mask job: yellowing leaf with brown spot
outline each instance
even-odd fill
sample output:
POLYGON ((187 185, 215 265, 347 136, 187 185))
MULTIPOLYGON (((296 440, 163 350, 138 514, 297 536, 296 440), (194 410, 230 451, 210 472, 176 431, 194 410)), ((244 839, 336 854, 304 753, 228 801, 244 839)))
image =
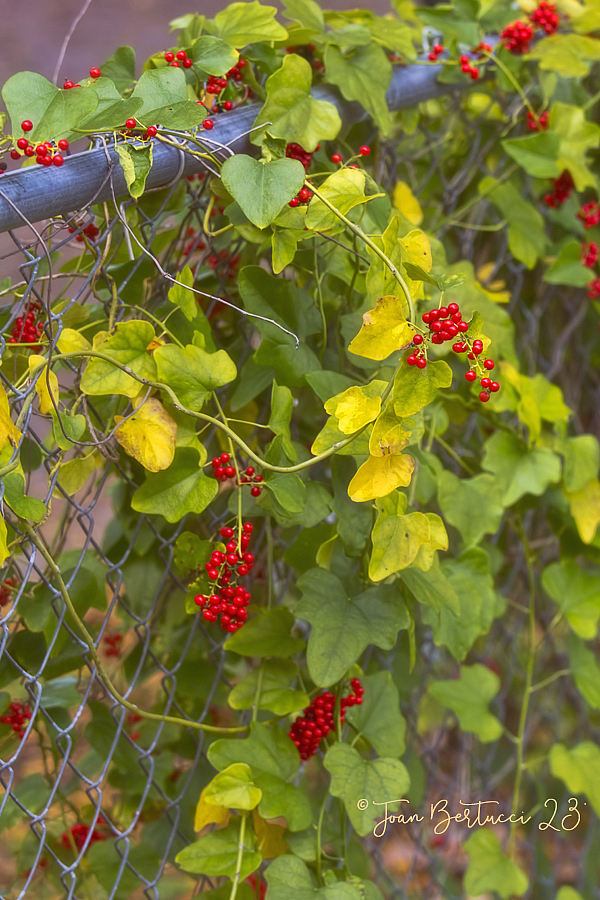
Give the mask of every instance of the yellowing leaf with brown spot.
POLYGON ((360 467, 349 484, 348 490, 349 498, 356 502, 362 502, 386 496, 399 487, 409 485, 415 464, 414 459, 410 456, 401 454, 395 455, 388 454, 384 456, 371 456, 360 467))
POLYGON ((325 409, 328 414, 337 417, 340 431, 345 434, 352 434, 377 418, 381 408, 381 397, 368 397, 360 387, 352 386, 338 396, 330 399, 325 403, 325 409))
POLYGON ((57 347, 61 353, 67 353, 79 351, 88 350, 92 348, 92 346, 85 336, 76 330, 69 328, 64 328, 60 336, 57 341, 57 347))
POLYGON ((157 472, 168 468, 173 461, 176 443, 177 425, 158 400, 149 398, 132 416, 124 421, 124 416, 114 416, 115 423, 122 423, 115 432, 116 439, 126 452, 144 466, 148 471, 157 472))
POLYGON ((20 440, 21 433, 11 420, 10 413, 10 408, 7 395, 3 387, 0 384, 0 451, 4 446, 8 438, 13 446, 20 440))
POLYGON ((257 850, 264 859, 272 859, 287 853, 288 848, 283 836, 285 829, 282 825, 268 822, 258 814, 257 810, 253 808, 253 827, 257 842, 257 850))
POLYGON ((408 445, 411 432, 404 429, 401 419, 396 416, 393 410, 393 402, 390 402, 378 418, 374 425, 369 442, 369 451, 371 455, 380 457, 390 454, 397 455, 408 445))
POLYGON ((165 345, 165 341, 158 338, 153 338, 148 345, 146 349, 150 354, 159 347, 165 345))
MULTIPOLYGON (((432 256, 430 242, 426 235, 421 230, 414 230, 399 241, 402 249, 402 259, 403 263, 408 262, 421 267, 428 273, 432 267, 432 256)), ((423 282, 414 280, 407 277, 406 280, 409 291, 414 299, 422 299, 424 296, 424 287, 423 282)))
POLYGON ((423 220, 423 213, 419 202, 412 192, 409 186, 404 181, 399 181, 395 186, 393 195, 394 205, 405 218, 412 224, 417 226, 421 224, 423 220))
POLYGON ((594 538, 600 519, 600 482, 595 478, 582 489, 576 492, 568 492, 562 489, 569 502, 571 512, 576 523, 581 540, 586 544, 590 544, 594 538))
POLYGON ((194 824, 194 829, 196 832, 201 831, 207 824, 221 824, 226 822, 230 816, 230 812, 227 808, 209 803, 205 800, 206 788, 202 792, 196 808, 194 824))
POLYGON ((370 310, 363 314, 363 324, 358 334, 351 342, 348 349, 354 354, 375 360, 384 360, 394 351, 405 349, 412 341, 415 331, 405 318, 402 311, 403 307, 402 301, 394 295, 387 295, 377 300, 375 309, 370 310))
MULTIPOLYGON (((48 372, 46 367, 39 376, 36 385, 36 390, 39 400, 39 410, 41 414, 46 415, 50 413, 54 408, 52 401, 52 396, 57 404, 59 397, 58 379, 55 373, 50 371, 48 380, 48 372), (49 381, 50 388, 47 386, 49 381)), ((30 372, 38 365, 46 362, 45 356, 37 355, 33 355, 29 357, 29 368, 30 372)))

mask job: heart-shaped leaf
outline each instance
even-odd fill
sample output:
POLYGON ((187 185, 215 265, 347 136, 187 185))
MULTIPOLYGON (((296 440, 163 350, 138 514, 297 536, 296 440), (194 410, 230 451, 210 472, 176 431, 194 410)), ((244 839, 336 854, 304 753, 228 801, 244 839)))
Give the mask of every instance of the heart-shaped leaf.
POLYGON ((304 167, 299 161, 285 158, 266 161, 258 161, 247 155, 238 154, 226 160, 221 170, 221 177, 226 188, 238 203, 242 210, 250 221, 259 228, 264 228, 272 222, 283 208, 298 192, 304 183, 305 175, 304 167))

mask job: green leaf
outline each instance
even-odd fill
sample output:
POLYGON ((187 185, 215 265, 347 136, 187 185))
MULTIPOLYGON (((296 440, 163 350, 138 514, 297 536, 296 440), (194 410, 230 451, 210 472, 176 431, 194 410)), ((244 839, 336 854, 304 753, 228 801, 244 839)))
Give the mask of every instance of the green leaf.
POLYGON ((586 121, 584 110, 580 107, 557 101, 552 104, 549 117, 549 128, 559 135, 560 141, 559 153, 557 162, 561 169, 566 169, 570 172, 577 190, 581 191, 590 186, 595 186, 596 180, 594 175, 587 165, 586 158, 588 151, 598 147, 600 136, 600 128, 597 124, 586 121))
POLYGON ((406 610, 395 586, 381 586, 369 589, 355 597, 349 598, 341 582, 335 575, 321 568, 314 568, 304 573, 296 584, 304 595, 295 609, 296 616, 312 624, 307 651, 307 662, 311 678, 320 687, 327 687, 340 680, 371 642, 382 649, 391 649, 395 643, 398 631, 408 625, 406 610))
POLYGON ((582 249, 580 241, 569 241, 561 247, 557 257, 544 273, 543 279, 546 283, 567 285, 578 287, 584 287, 594 279, 594 271, 582 263, 582 249))
POLYGON ((394 411, 401 418, 410 416, 418 412, 434 400, 440 388, 449 388, 452 383, 452 371, 447 363, 442 360, 430 361, 422 371, 415 366, 408 366, 404 360, 394 380, 393 395, 394 411))
POLYGON ((92 114, 81 121, 78 127, 89 132, 98 131, 104 129, 117 129, 123 127, 127 119, 135 116, 142 105, 142 100, 135 98, 123 99, 110 78, 102 77, 95 80, 86 90, 93 90, 98 98, 98 104, 92 114))
POLYGON ((124 173, 128 189, 132 197, 137 198, 144 194, 146 180, 152 166, 153 144, 151 143, 143 147, 136 147, 128 143, 119 143, 116 147, 121 167, 124 173))
POLYGON ((273 381, 271 396, 271 411, 268 423, 268 428, 276 435, 280 435, 282 440, 282 444, 285 454, 291 462, 297 462, 298 458, 297 453, 291 441, 290 429, 290 425, 293 408, 293 396, 289 388, 283 386, 279 386, 276 381, 273 381))
POLYGON ((243 154, 236 154, 226 160, 221 169, 221 177, 226 188, 239 205, 249 220, 259 228, 265 228, 273 221, 281 210, 299 191, 305 180, 305 169, 299 161, 285 158, 273 160, 269 162, 256 160, 243 154))
POLYGON ((350 820, 358 835, 364 836, 374 831, 374 821, 382 812, 381 805, 387 800, 396 800, 402 798, 410 786, 410 779, 406 768, 399 760, 384 758, 373 760, 364 760, 357 750, 344 743, 336 743, 327 750, 324 761, 324 765, 331 775, 330 793, 343 800, 350 820))
MULTIPOLYGON (((236 872, 240 829, 239 822, 234 821, 225 827, 207 835, 188 845, 175 857, 175 861, 184 872, 213 876, 225 876, 233 879, 236 872)), ((256 852, 254 835, 250 829, 246 829, 244 836, 244 847, 240 875, 240 880, 244 879, 258 868, 262 860, 260 853, 256 852)))
POLYGON ((140 117, 151 111, 170 106, 178 102, 188 100, 187 84, 183 69, 175 67, 168 66, 158 69, 151 69, 143 72, 134 89, 131 97, 141 99, 143 104, 139 113, 140 117))
POLYGON ((25 493, 25 478, 22 471, 16 470, 3 476, 2 480, 5 487, 4 499, 13 511, 19 516, 37 523, 43 519, 46 513, 46 508, 45 503, 41 500, 27 496, 25 493))
POLYGON ((563 479, 566 490, 570 492, 576 492, 583 489, 591 481, 597 477, 600 464, 600 446, 597 438, 590 433, 573 437, 568 437, 557 440, 554 448, 564 457, 563 479))
MULTIPOLYGON (((310 293, 300 287, 294 282, 284 278, 278 278, 268 273, 261 266, 246 266, 240 270, 238 282, 239 290, 246 309, 250 312, 270 319, 298 335, 301 340, 309 335, 321 332, 322 324, 320 313, 310 293)), ((264 338, 269 339, 269 343, 290 345, 294 356, 298 356, 303 346, 296 350, 294 338, 276 326, 261 319, 252 319, 253 324, 264 338)))
POLYGON ((527 59, 538 59, 541 70, 548 70, 566 78, 582 77, 588 75, 590 68, 589 63, 600 59, 600 41, 590 36, 570 34, 552 34, 539 41, 527 55, 527 59))
POLYGON ((201 35, 193 44, 189 54, 195 65, 208 75, 219 76, 225 75, 229 69, 236 65, 240 55, 220 38, 210 35, 201 35))
POLYGON ((55 410, 51 410, 51 414, 53 419, 53 437, 60 449, 67 450, 73 449, 73 442, 80 441, 85 433, 87 425, 84 415, 61 415, 59 420, 55 410))
POLYGON ((373 42, 368 45, 356 48, 345 57, 338 47, 329 43, 325 49, 324 58, 328 81, 338 86, 346 100, 358 100, 371 116, 384 135, 388 135, 391 125, 391 119, 386 100, 386 93, 392 79, 392 66, 384 49, 373 42))
POLYGON ((91 115, 98 103, 98 98, 95 92, 82 87, 65 90, 58 88, 41 75, 33 72, 19 72, 7 80, 2 89, 2 96, 11 120, 11 131, 16 136, 22 135, 21 122, 26 119, 30 120, 34 127, 27 135, 28 139, 33 142, 66 138, 72 140, 79 136, 72 129, 80 127, 80 123, 91 115))
MULTIPOLYGON (((373 549, 369 563, 369 578, 374 581, 381 581, 411 565, 415 560, 421 547, 429 545, 434 540, 437 544, 436 549, 448 549, 447 535, 440 543, 439 534, 432 534, 432 523, 429 517, 436 515, 413 512, 406 515, 398 513, 390 514, 385 507, 380 509, 372 534, 373 549)), ((441 521, 442 537, 446 534, 441 521)))
POLYGON ((504 511, 502 500, 504 493, 503 486, 490 474, 481 474, 469 479, 460 479, 450 471, 444 470, 439 478, 437 492, 438 502, 444 519, 459 530, 467 549, 477 545, 486 534, 495 534, 500 524, 504 511))
POLYGON ((291 895, 296 900, 361 900, 361 895, 357 889, 347 882, 335 881, 322 887, 317 887, 316 877, 301 859, 294 855, 282 855, 273 860, 266 870, 265 875, 268 886, 268 892, 269 900, 289 900, 291 895))
POLYGON ((290 636, 294 624, 294 617, 286 607, 277 607, 273 609, 261 611, 257 617, 246 622, 243 628, 234 633, 223 645, 224 649, 244 656, 259 657, 269 656, 280 657, 290 656, 304 648, 304 640, 290 636))
POLYGON ((213 21, 214 27, 221 39, 232 47, 241 48, 251 43, 269 41, 284 41, 287 37, 287 31, 274 19, 278 8, 269 6, 264 6, 257 0, 250 3, 237 2, 229 4, 226 8, 217 13, 213 21))
POLYGON ((194 292, 186 289, 193 286, 194 282, 194 277, 189 266, 186 265, 176 276, 178 284, 174 284, 172 288, 168 291, 168 300, 172 303, 180 308, 188 321, 193 321, 197 314, 198 310, 198 304, 194 292))
POLYGON ((333 511, 337 517, 336 528, 347 555, 356 558, 360 557, 370 536, 372 525, 372 510, 369 504, 357 503, 350 499, 348 492, 348 485, 356 470, 355 462, 335 454, 331 459, 332 481, 334 492, 333 511))
POLYGON ((264 482, 265 488, 272 493, 274 498, 284 511, 294 514, 301 513, 305 507, 306 491, 306 487, 303 481, 298 476, 293 473, 277 475, 264 482))
POLYGON ((259 697, 259 708, 269 710, 280 716, 284 716, 301 709, 309 704, 309 697, 304 691, 291 689, 291 685, 297 676, 298 668, 294 662, 288 659, 264 659, 261 668, 254 669, 239 682, 231 691, 228 697, 228 703, 234 710, 251 709, 255 701, 258 681, 261 676, 261 689, 259 697))
POLYGON ((284 0, 285 14, 287 17, 301 24, 306 28, 317 32, 321 32, 325 30, 324 18, 322 10, 314 0, 284 0))
POLYGON ((528 878, 518 866, 504 855, 499 839, 491 830, 482 828, 475 832, 463 845, 469 856, 469 864, 464 877, 464 887, 469 896, 476 897, 488 892, 497 892, 505 900, 515 895, 520 898, 528 888, 528 878))
POLYGON ((203 512, 218 492, 218 482, 212 477, 206 476, 198 464, 198 454, 193 448, 181 448, 176 450, 174 461, 168 469, 160 472, 148 474, 144 483, 132 496, 131 505, 135 511, 150 514, 162 515, 169 523, 176 523, 187 514, 203 512))
POLYGON ((570 750, 560 743, 553 745, 550 751, 550 766, 552 774, 563 781, 572 794, 585 794, 596 814, 600 816, 600 748, 590 741, 585 741, 570 750))
POLYGON ((45 682, 42 686, 42 693, 40 701, 41 706, 45 709, 61 708, 70 709, 77 709, 81 704, 83 699, 77 688, 79 680, 77 676, 68 676, 45 682))
POLYGON ((400 711, 400 703, 398 690, 389 671, 381 671, 371 675, 361 676, 361 682, 364 688, 363 704, 361 706, 349 707, 346 712, 346 720, 368 741, 379 756, 396 758, 404 754, 406 723, 400 711))
POLYGON ((277 228, 273 225, 273 232, 271 240, 272 248, 272 266, 274 274, 279 274, 289 265, 293 262, 297 249, 297 241, 291 231, 287 229, 277 228))
POLYGON ((600 572, 597 568, 590 571, 582 570, 574 560, 567 559, 547 565, 542 574, 542 586, 563 612, 573 631, 583 639, 588 640, 595 638, 597 631, 597 624, 600 617, 600 572))
MULTIPOLYGON (((336 139, 341 127, 341 119, 335 106, 327 101, 314 99, 311 95, 312 71, 308 62, 297 54, 287 54, 283 59, 282 65, 266 80, 267 99, 254 124, 254 128, 268 123, 268 131, 276 137, 284 138, 288 142, 296 142, 309 152, 313 152, 320 141, 336 139)), ((260 144, 264 135, 264 130, 254 131, 251 141, 255 144, 260 144)))
POLYGON ((428 693, 442 704, 455 712, 463 730, 476 734, 482 742, 488 743, 496 740, 502 735, 503 729, 499 720, 488 711, 489 701, 494 698, 500 689, 500 681, 497 675, 481 663, 470 666, 461 666, 459 680, 433 681, 428 687, 428 693))
POLYGON ((110 79, 114 84, 117 90, 121 93, 131 86, 135 80, 135 50, 130 46, 120 46, 108 59, 103 62, 100 68, 103 77, 110 79))
POLYGON ((485 442, 482 467, 494 475, 503 491, 502 506, 509 507, 526 494, 542 495, 550 484, 560 480, 560 458, 546 447, 528 449, 527 445, 516 435, 505 431, 497 432, 485 442))
POLYGON ((198 102, 187 99, 169 103, 161 107, 146 109, 137 114, 140 122, 147 127, 151 125, 159 125, 167 129, 189 131, 201 124, 207 116, 205 108, 198 102))
POLYGON ((203 793, 204 800, 211 805, 244 810, 254 809, 258 804, 262 796, 260 789, 253 783, 251 769, 246 763, 234 763, 223 770, 207 785, 203 793))
POLYGON ((438 612, 445 606, 458 617, 460 615, 461 605, 457 594, 448 578, 442 570, 436 556, 431 566, 426 572, 412 565, 402 570, 401 580, 411 592, 418 602, 431 607, 438 612))
POLYGON ((502 215, 508 222, 508 233, 509 249, 516 259, 524 263, 528 269, 532 269, 539 258, 544 255, 546 243, 544 221, 537 209, 525 199, 514 184, 506 181, 501 183, 492 177, 485 177, 478 185, 479 194, 486 194, 488 199, 498 208, 502 215))
MULTIPOLYGON (((342 169, 327 177, 319 188, 320 194, 324 197, 341 213, 345 216, 353 207, 367 202, 371 198, 365 195, 365 174, 357 169, 342 169)), ((329 230, 337 226, 341 221, 320 198, 314 197, 311 201, 306 217, 305 223, 307 228, 320 231, 329 230)))
POLYGON ((578 690, 593 709, 600 709, 600 668, 597 663, 595 653, 588 649, 583 642, 571 633, 566 640, 566 644, 569 656, 571 674, 575 681, 578 690))
MULTIPOLYGON (((154 328, 149 322, 141 320, 132 320, 117 324, 115 334, 111 336, 96 349, 128 368, 141 377, 152 380, 156 379, 156 363, 148 347, 155 338, 154 328)), ((118 394, 133 398, 137 396, 142 388, 140 382, 131 376, 102 359, 91 358, 84 371, 81 382, 81 390, 88 395, 118 394)))
POLYGON ((506 153, 513 159, 529 174, 538 178, 556 178, 561 174, 561 170, 556 161, 560 142, 558 135, 549 131, 543 131, 529 136, 501 141, 502 146, 506 153))
POLYGON ((157 379, 171 387, 183 405, 195 411, 199 411, 205 401, 215 389, 231 382, 236 378, 237 373, 235 365, 225 350, 210 353, 189 343, 184 349, 174 344, 166 344, 159 347, 154 353, 157 370, 157 379))

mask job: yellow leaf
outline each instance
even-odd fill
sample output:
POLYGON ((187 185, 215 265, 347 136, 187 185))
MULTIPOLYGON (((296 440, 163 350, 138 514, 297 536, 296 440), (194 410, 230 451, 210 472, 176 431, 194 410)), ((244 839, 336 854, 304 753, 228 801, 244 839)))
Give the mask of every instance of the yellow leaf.
POLYGON ((207 824, 221 824, 226 822, 230 816, 230 812, 227 808, 209 803, 205 800, 206 788, 202 792, 196 808, 194 824, 194 829, 196 832, 201 831, 207 824))
POLYGON ((7 528, 5 523, 2 517, 0 515, 0 566, 3 566, 6 560, 10 554, 7 545, 7 528))
POLYGON ((89 350, 92 346, 85 336, 76 330, 69 328, 64 328, 60 336, 57 341, 57 347, 61 353, 66 353, 84 350, 89 350))
POLYGON ((594 479, 582 489, 576 492, 569 492, 562 490, 569 502, 571 512, 576 523, 581 540, 586 544, 590 544, 594 538, 600 519, 600 483, 598 479, 594 479))
POLYGON ((363 324, 358 334, 351 342, 348 349, 357 355, 376 360, 386 359, 394 351, 404 349, 411 343, 415 332, 411 325, 407 322, 402 312, 403 306, 402 301, 394 295, 387 295, 377 300, 375 309, 370 310, 363 314, 363 324))
POLYGON ((395 186, 393 195, 394 205, 405 218, 413 225, 420 225, 423 220, 423 213, 419 202, 412 192, 409 186, 404 181, 399 181, 395 186))
MULTIPOLYGON (((421 230, 414 230, 399 241, 402 249, 402 259, 403 263, 408 262, 421 267, 427 272, 430 272, 432 265, 432 256, 430 242, 426 235, 421 230)), ((407 285, 411 294, 414 299, 422 299, 424 296, 424 286, 422 281, 414 281, 406 276, 407 285)))
POLYGON ((115 438, 127 453, 138 461, 149 471, 156 472, 168 468, 173 461, 176 443, 177 425, 158 400, 149 398, 132 416, 124 421, 124 417, 115 415, 114 419, 116 423, 122 423, 115 432, 115 438))
POLYGON ((351 499, 356 502, 362 502, 386 496, 398 487, 409 485, 415 464, 411 456, 401 454, 397 455, 388 454, 384 456, 370 456, 367 460, 358 470, 349 484, 348 493, 351 499))
POLYGON ((108 331, 100 331, 95 334, 93 338, 93 349, 96 350, 101 349, 102 344, 106 342, 111 336, 111 333, 108 331))
POLYGON ((7 438, 13 446, 18 442, 21 436, 19 429, 15 426, 10 417, 10 408, 7 395, 1 384, 0 387, 0 450, 4 448, 7 438))
POLYGON ((393 400, 380 415, 374 425, 369 442, 369 451, 372 456, 380 457, 390 454, 397 455, 408 445, 411 432, 404 429, 401 419, 396 416, 393 410, 393 400))
POLYGON ((159 347, 164 345, 166 342, 158 338, 153 338, 150 342, 147 347, 147 352, 151 353, 159 347))
POLYGON ((282 825, 268 822, 259 815, 255 808, 252 814, 254 831, 257 841, 257 850, 264 859, 271 859, 286 854, 288 849, 283 836, 285 829, 282 825))
POLYGON ((436 550, 448 550, 448 537, 445 526, 442 519, 437 515, 433 513, 425 513, 426 518, 430 521, 430 538, 428 543, 421 544, 413 561, 412 565, 424 571, 431 569, 436 550))
POLYGON ((381 396, 368 397, 360 387, 352 386, 341 394, 328 400, 325 404, 325 409, 328 414, 338 418, 340 432, 349 435, 357 431, 365 425, 375 420, 381 409, 381 396))
MULTIPOLYGON (((56 404, 58 402, 59 396, 58 379, 55 373, 50 371, 48 376, 47 366, 39 376, 36 383, 36 390, 39 400, 39 410, 41 414, 46 415, 50 413, 55 408, 51 398, 53 397, 56 404), (50 385, 50 390, 48 386, 48 380, 50 385)), ((38 365, 46 362, 45 356, 37 355, 31 355, 29 358, 29 372, 38 365)))

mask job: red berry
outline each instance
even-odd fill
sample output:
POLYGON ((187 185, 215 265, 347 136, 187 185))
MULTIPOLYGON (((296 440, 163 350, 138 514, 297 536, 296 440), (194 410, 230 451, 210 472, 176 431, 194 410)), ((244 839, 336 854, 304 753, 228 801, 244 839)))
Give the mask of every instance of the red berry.
POLYGON ((483 364, 486 369, 491 370, 494 368, 495 364, 491 359, 486 359, 483 364))
POLYGON ((22 150, 25 150, 29 145, 29 141, 25 138, 19 138, 17 142, 17 147, 22 150))
POLYGON ((33 129, 33 125, 31 121, 29 120, 25 120, 21 123, 21 127, 24 132, 28 132, 32 130, 33 129))
POLYGON ((58 147, 59 149, 64 151, 68 149, 69 147, 69 143, 66 139, 62 139, 58 141, 58 147))
POLYGON ((459 312, 459 308, 458 304, 454 303, 450 303, 452 304, 449 304, 447 309, 449 314, 453 315, 459 312))
POLYGON ((223 527, 220 531, 221 536, 227 540, 234 536, 234 529, 230 527, 223 527))
POLYGON ((125 124, 127 128, 131 130, 135 128, 137 124, 135 119, 130 118, 126 120, 125 124))
POLYGON ((486 391, 482 391, 479 395, 479 399, 481 402, 485 402, 489 401, 490 397, 489 393, 486 391))
POLYGON ((185 50, 181 50, 176 53, 176 59, 183 61, 187 58, 187 54, 185 50))
POLYGON ((157 134, 157 130, 156 126, 149 126, 147 129, 147 133, 148 137, 153 137, 157 134))
POLYGON ((224 465, 225 465, 229 462, 231 458, 229 453, 223 452, 220 456, 220 462, 224 465))
POLYGON ((416 362, 417 368, 422 369, 426 367, 427 363, 426 359, 423 357, 419 357, 416 362))
POLYGON ((419 345, 423 343, 423 339, 422 335, 419 334, 415 334, 413 338, 413 344, 418 345, 419 345))
POLYGON ((362 156, 366 156, 370 155, 370 151, 371 152, 369 147, 365 145, 364 145, 359 148, 359 154, 362 156))
POLYGON ((213 121, 209 118, 208 118, 204 120, 203 125, 204 129, 207 130, 211 130, 215 126, 214 125, 213 121))
POLYGON ((58 167, 62 166, 64 162, 64 158, 60 154, 56 154, 52 160, 53 165, 57 167, 58 167))
POLYGON ((299 207, 300 201, 298 198, 299 197, 295 197, 290 200, 288 205, 293 208, 299 207))
POLYGON ((227 466, 225 469, 225 473, 228 478, 232 478, 236 476, 236 471, 234 467, 232 466, 227 466))
POLYGON ((463 333, 467 331, 468 331, 468 323, 464 322, 458 322, 457 325, 458 331, 463 333))
POLYGON ((93 67, 90 71, 90 76, 92 79, 96 79, 100 77, 101 77, 101 72, 99 68, 95 67, 93 67))
POLYGON ((175 59, 175 55, 173 52, 169 51, 164 54, 164 56, 165 60, 170 63, 171 62, 175 59))
POLYGON ((51 156, 45 156, 41 158, 42 165, 46 167, 52 166, 53 162, 53 161, 51 156))
POLYGON ((254 526, 250 523, 244 523, 243 528, 244 532, 248 534, 252 533, 253 529, 254 526))
POLYGON ((24 152, 26 157, 31 157, 35 155, 34 147, 28 146, 25 150, 24 152))
POLYGON ((14 149, 10 151, 10 156, 13 160, 17 160, 21 158, 21 154, 16 150, 14 149))
POLYGON ((298 195, 298 199, 303 203, 308 201, 312 195, 310 191, 304 187, 300 189, 298 195))
POLYGON ((496 392, 500 390, 500 384, 496 382, 492 382, 490 385, 490 389, 492 392, 496 392))
POLYGON ((173 67, 181 67, 181 63, 179 61, 175 60, 169 64, 173 67))
POLYGON ((251 496, 256 497, 260 496, 261 492, 261 488, 257 486, 253 486, 251 489, 251 496))
POLYGON ((416 365, 417 361, 417 357, 416 356, 411 354, 407 357, 406 361, 409 366, 413 366, 416 365))
POLYGON ((482 377, 480 383, 483 389, 484 388, 488 389, 491 385, 491 379, 487 377, 482 377))
POLYGON ((223 466, 219 466, 214 469, 214 474, 217 479, 219 479, 225 476, 225 469, 223 466))
POLYGON ((465 373, 465 379, 470 382, 471 382, 475 381, 477 377, 477 373, 474 371, 470 370, 465 373))
POLYGON ((63 89, 70 89, 74 87, 75 87, 75 83, 69 80, 66 80, 63 86, 63 89))
POLYGON ((342 157, 340 154, 336 153, 337 154, 333 154, 331 158, 332 162, 337 164, 341 163, 342 159, 342 157))
POLYGON ((232 109, 233 107, 233 105, 232 101, 225 101, 223 104, 223 108, 228 111, 232 109))
POLYGON ((191 68, 193 65, 193 61, 190 59, 186 59, 182 61, 182 66, 187 69, 191 68))

